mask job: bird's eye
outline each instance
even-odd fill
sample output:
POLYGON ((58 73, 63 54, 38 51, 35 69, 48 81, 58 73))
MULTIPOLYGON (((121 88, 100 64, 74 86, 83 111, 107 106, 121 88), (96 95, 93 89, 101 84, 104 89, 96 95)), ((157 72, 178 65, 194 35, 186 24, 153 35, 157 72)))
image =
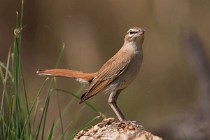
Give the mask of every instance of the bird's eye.
POLYGON ((129 34, 133 35, 131 34, 136 34, 138 32, 136 31, 131 31, 133 30, 129 31, 129 34))

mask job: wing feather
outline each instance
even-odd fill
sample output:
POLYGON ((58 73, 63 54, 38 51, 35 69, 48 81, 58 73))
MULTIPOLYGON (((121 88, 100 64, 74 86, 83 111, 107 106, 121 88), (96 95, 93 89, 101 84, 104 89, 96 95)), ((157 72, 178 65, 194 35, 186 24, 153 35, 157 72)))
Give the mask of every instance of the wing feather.
POLYGON ((104 64, 95 76, 95 78, 93 79, 85 93, 81 96, 81 102, 82 102, 97 94, 98 93, 103 90, 113 81, 126 70, 131 60, 133 55, 128 55, 126 51, 120 51, 109 60, 104 64), (118 57, 121 56, 120 58, 118 57), (120 53, 122 54, 119 54, 120 53))

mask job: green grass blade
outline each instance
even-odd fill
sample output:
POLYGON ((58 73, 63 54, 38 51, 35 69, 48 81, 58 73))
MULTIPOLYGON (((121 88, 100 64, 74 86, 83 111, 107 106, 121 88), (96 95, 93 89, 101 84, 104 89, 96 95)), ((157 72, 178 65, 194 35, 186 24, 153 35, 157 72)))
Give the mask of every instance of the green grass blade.
MULTIPOLYGON (((69 104, 65 105, 65 108, 63 110, 61 114, 62 119, 64 115, 65 117, 65 115, 70 107, 71 107, 74 102, 75 102, 76 98, 72 98, 68 103, 69 104)), ((85 87, 81 87, 75 94, 76 95, 80 94, 80 93, 84 88, 85 87)), ((60 121, 61 120, 57 119, 55 124, 55 128, 54 129, 56 130, 58 125, 60 121)))
MULTIPOLYGON (((8 77, 9 75, 9 79, 10 77, 12 80, 12 75, 7 66, 9 65, 5 66, 1 61, 0 63, 0 67, 4 69, 5 71, 5 77, 4 79, 5 81, 8 77)), ((3 74, 3 73, 4 72, 0 73, 3 74)), ((7 60, 7 62, 8 62, 8 61, 7 60)))
MULTIPOLYGON (((50 100, 50 98, 52 91, 48 93, 51 93, 49 94, 46 106, 46 112, 44 116, 44 119, 42 133, 42 140, 44 139, 45 128, 47 113, 50 100)), ((58 57, 55 68, 57 68, 59 66, 61 59, 62 58, 65 46, 65 45, 64 43, 58 57)))
POLYGON ((97 116, 95 117, 89 121, 82 127, 73 133, 68 139, 68 140, 72 140, 76 135, 76 134, 82 130, 84 130, 91 126, 92 123, 96 120, 100 118, 102 116, 97 116))
MULTIPOLYGON (((26 126, 30 121, 31 114, 33 110, 36 105, 38 98, 39 97, 44 86, 45 86, 48 79, 49 78, 47 78, 42 85, 37 94, 34 101, 33 102, 31 107, 28 113, 27 114, 26 118, 27 118, 24 123, 23 128, 27 127, 26 126)), ((23 130, 21 133, 21 136, 23 136, 24 132, 23 130)), ((34 123, 31 124, 34 126, 34 123)), ((32 133, 32 130, 31 131, 32 133)))
POLYGON ((50 130, 49 137, 48 135, 48 140, 53 140, 53 134, 54 126, 55 122, 54 121, 50 130))
POLYGON ((61 139, 64 140, 64 136, 63 123, 61 112, 60 103, 58 92, 57 90, 56 92, 57 102, 58 106, 59 116, 61 128, 61 136, 62 134, 61 139))
MULTIPOLYGON (((39 121, 38 127, 36 132, 36 136, 35 140, 38 140, 38 138, 41 128, 41 126, 43 122, 43 120, 47 114, 47 111, 45 111, 49 108, 48 107, 50 100, 50 98, 52 90, 51 91, 53 81, 51 80, 53 79, 51 79, 47 94, 47 97, 44 104, 43 111, 41 115, 41 117, 39 121)), ((44 120, 43 128, 42 135, 42 139, 44 139, 44 131, 43 133, 44 129, 46 120, 44 120)))
MULTIPOLYGON (((52 87, 53 79, 51 79, 50 84, 48 89, 48 93, 45 101, 43 112, 41 116, 41 118, 39 122, 38 128, 36 134, 36 138, 37 140, 40 132, 41 124, 43 123, 42 129, 42 133, 41 138, 42 140, 44 139, 45 129, 46 120, 48 108, 50 101, 50 99, 52 91, 52 87)), ((63 55, 65 45, 63 43, 63 46, 59 54, 58 60, 57 60, 56 64, 56 68, 57 68, 63 55)))
POLYGON ((15 101, 15 114, 16 112, 15 117, 15 136, 17 140, 19 136, 18 135, 19 131, 21 128, 20 123, 21 125, 20 118, 20 114, 19 97, 19 68, 20 58, 19 41, 19 35, 21 31, 20 29, 19 31, 19 22, 18 11, 17 13, 16 24, 16 28, 14 32, 14 43, 13 47, 14 57, 13 69, 14 85, 15 101))
MULTIPOLYGON (((79 116, 81 112, 85 107, 84 104, 76 113, 71 120, 73 121, 70 121, 68 125, 64 131, 64 133, 65 135, 70 128, 71 126, 72 128, 72 124, 77 122, 75 122, 76 119, 74 118, 79 118, 79 116)), ((61 137, 60 138, 61 140, 61 137)))
MULTIPOLYGON (((88 106, 86 107, 88 107, 92 110, 98 114, 103 118, 106 118, 106 116, 95 107, 91 104, 86 101, 83 103, 88 106)), ((79 100, 80 100, 80 97, 77 95, 71 92, 61 89, 54 89, 56 90, 70 95, 74 97, 79 100)))

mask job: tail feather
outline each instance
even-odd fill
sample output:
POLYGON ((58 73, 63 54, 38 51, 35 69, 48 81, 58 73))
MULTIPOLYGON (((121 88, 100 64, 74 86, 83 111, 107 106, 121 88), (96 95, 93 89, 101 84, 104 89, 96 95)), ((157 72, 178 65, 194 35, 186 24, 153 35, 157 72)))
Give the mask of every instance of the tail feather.
POLYGON ((79 79, 79 81, 82 81, 91 82, 95 75, 95 73, 85 73, 77 71, 64 69, 51 69, 49 70, 38 70, 37 73, 38 74, 41 76, 48 76, 63 77, 72 78, 79 79))

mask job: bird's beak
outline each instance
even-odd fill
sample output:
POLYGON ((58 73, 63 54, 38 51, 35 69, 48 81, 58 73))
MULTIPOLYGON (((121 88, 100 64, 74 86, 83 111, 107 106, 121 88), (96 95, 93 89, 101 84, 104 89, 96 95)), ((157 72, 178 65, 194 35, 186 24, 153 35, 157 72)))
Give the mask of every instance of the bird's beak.
POLYGON ((144 36, 145 29, 141 28, 140 30, 140 34, 143 34, 144 36))

